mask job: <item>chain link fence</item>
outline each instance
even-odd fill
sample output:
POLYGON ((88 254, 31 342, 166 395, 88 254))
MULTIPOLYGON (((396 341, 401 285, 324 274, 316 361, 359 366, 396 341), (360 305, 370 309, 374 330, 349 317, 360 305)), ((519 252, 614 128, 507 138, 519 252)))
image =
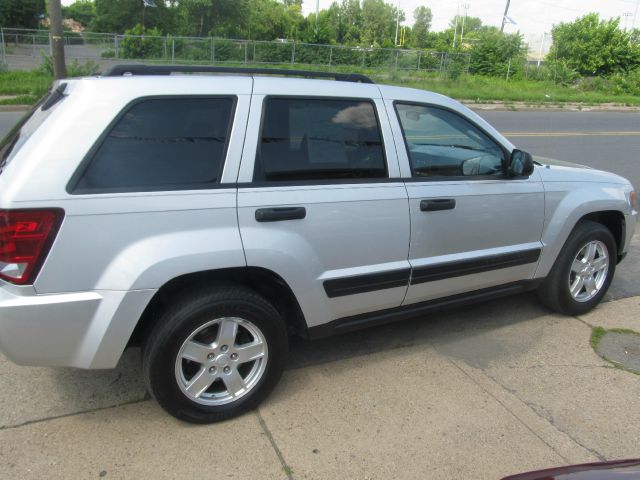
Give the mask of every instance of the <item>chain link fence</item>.
MULTIPOLYGON (((68 61, 76 60, 81 62, 92 61, 104 69, 114 64, 138 61, 161 63, 187 63, 210 64, 223 63, 265 65, 286 64, 309 67, 355 67, 369 69, 433 72, 444 75, 454 72, 458 74, 469 72, 469 54, 440 52, 424 50, 368 48, 300 43, 291 41, 263 41, 228 39, 209 37, 205 38, 168 36, 162 37, 109 34, 84 32, 80 33, 64 32, 65 55, 68 61)), ((38 67, 46 56, 51 56, 50 32, 46 30, 34 30, 2 28, 0 32, 0 61, 10 69, 32 69, 38 67)))

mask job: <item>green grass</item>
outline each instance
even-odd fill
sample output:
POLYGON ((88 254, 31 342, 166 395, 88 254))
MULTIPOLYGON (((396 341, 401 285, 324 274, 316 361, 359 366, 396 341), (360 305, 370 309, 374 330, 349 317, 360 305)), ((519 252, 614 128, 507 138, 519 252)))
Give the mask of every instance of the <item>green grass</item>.
MULTIPOLYGON (((586 82, 573 86, 558 85, 551 82, 522 79, 509 79, 468 75, 463 75, 457 79, 440 78, 437 73, 378 70, 340 66, 312 66, 279 64, 277 65, 249 65, 262 68, 297 69, 306 69, 320 71, 335 71, 347 73, 361 73, 371 76, 375 82, 434 91, 457 99, 480 103, 485 102, 517 102, 532 105, 560 105, 567 102, 585 105, 595 105, 605 103, 633 106, 640 105, 640 96, 636 96, 600 90, 586 82)), ((0 95, 18 95, 19 98, 0 100, 0 104, 32 104, 46 92, 52 81, 51 77, 38 71, 11 71, 0 73, 0 95)), ((228 63, 223 65, 243 67, 248 65, 228 63)))
POLYGON ((632 95, 618 95, 607 92, 583 90, 573 86, 558 85, 550 82, 521 79, 509 80, 502 78, 494 78, 466 75, 455 80, 426 77, 416 80, 409 78, 393 82, 399 85, 434 91, 461 100, 468 100, 480 103, 496 101, 505 102, 525 102, 533 105, 567 103, 578 103, 591 104, 612 103, 630 105, 640 105, 640 98, 632 95))
POLYGON ((39 98, 45 94, 52 82, 52 78, 37 71, 6 71, 0 73, 0 95, 18 95, 32 98, 31 103, 35 102, 39 98))
POLYGON ((590 339, 590 344, 595 351, 599 343, 604 336, 607 332, 607 330, 602 327, 598 326, 599 327, 593 327, 590 339))

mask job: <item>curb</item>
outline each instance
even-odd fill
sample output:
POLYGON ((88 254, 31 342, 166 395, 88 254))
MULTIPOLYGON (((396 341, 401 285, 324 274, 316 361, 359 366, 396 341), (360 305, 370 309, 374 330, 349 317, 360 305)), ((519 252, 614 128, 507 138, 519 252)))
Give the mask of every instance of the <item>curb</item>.
POLYGON ((33 106, 25 105, 0 105, 0 112, 24 112, 29 110, 33 106))
POLYGON ((477 103, 471 100, 458 100, 464 105, 473 110, 486 111, 534 111, 557 112, 612 112, 635 113, 640 112, 640 106, 629 106, 613 104, 587 105, 576 103, 549 103, 534 105, 523 102, 504 102, 482 103, 477 103))

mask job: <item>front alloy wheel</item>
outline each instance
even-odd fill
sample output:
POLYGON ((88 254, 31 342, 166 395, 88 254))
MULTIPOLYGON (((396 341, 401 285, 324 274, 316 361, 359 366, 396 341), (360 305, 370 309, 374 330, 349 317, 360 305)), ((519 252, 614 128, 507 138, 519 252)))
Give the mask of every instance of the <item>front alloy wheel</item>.
POLYGON ((605 244, 601 241, 597 240, 593 240, 580 249, 572 264, 569 277, 569 289, 572 297, 579 302, 586 302, 595 297, 602 288, 606 280, 609 267, 609 261, 608 250, 605 244))

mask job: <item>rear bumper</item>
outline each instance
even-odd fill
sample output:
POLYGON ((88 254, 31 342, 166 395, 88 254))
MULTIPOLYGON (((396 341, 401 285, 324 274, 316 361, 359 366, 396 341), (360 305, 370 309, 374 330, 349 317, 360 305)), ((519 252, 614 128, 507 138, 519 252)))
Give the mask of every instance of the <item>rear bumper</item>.
POLYGON ((118 291, 99 291, 38 295, 28 291, 27 293, 0 286, 0 350, 12 361, 21 365, 58 366, 85 368, 111 368, 115 367, 139 318, 156 290, 118 291))

